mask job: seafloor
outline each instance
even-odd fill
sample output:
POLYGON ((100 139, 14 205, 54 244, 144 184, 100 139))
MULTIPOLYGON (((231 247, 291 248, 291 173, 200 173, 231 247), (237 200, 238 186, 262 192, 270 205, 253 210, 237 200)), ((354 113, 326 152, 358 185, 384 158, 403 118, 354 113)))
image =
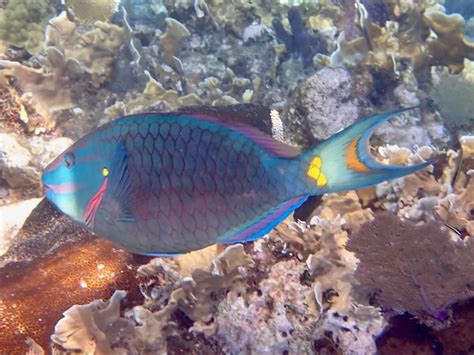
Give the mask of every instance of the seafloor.
POLYGON ((82 353, 91 354, 263 354, 465 354, 474 353, 474 55, 474 7, 471 0, 320 0, 316 1, 133 0, 8 0, 0 2, 0 354, 82 353), (410 164, 436 157, 435 164, 418 173, 362 190, 317 197, 265 237, 242 245, 216 246, 174 258, 146 258, 132 255, 81 229, 43 199, 39 178, 45 165, 72 142, 98 126, 126 114, 149 111, 168 111, 194 105, 235 105, 240 104, 264 105, 278 111, 281 118, 254 123, 273 133, 274 138, 303 149, 326 138, 368 113, 415 106, 377 130, 372 140, 374 156, 386 164, 410 164))

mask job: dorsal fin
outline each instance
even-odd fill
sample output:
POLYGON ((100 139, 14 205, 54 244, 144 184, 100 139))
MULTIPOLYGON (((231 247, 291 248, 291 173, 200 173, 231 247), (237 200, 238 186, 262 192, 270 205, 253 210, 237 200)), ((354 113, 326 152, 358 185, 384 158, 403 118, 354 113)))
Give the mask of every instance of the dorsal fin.
POLYGON ((276 140, 271 135, 272 131, 271 110, 265 106, 250 104, 240 104, 242 105, 220 106, 193 106, 185 107, 178 113, 169 113, 172 114, 179 114, 212 122, 236 131, 249 138, 254 141, 271 154, 283 158, 294 158, 301 153, 298 149, 276 140))
POLYGON ((187 113, 193 115, 215 117, 224 122, 242 123, 258 129, 262 132, 268 135, 272 135, 272 123, 270 114, 272 110, 265 106, 254 104, 236 104, 238 105, 220 106, 196 105, 183 107, 178 110, 180 112, 187 113))

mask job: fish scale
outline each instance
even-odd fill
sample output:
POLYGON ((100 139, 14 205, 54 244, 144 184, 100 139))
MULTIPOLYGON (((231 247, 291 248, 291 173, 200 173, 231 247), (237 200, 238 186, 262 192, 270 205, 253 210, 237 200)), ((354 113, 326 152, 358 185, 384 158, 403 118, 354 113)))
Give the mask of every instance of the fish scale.
MULTIPOLYGON (((275 180, 258 159, 252 159, 251 154, 262 153, 258 146, 252 147, 244 136, 240 136, 241 144, 232 144, 236 137, 229 137, 236 134, 230 130, 224 135, 214 127, 192 127, 180 125, 172 118, 165 120, 157 127, 149 122, 132 122, 129 132, 124 132, 121 126, 120 132, 125 138, 124 142, 130 157, 129 172, 135 190, 145 192, 136 194, 133 200, 136 224, 123 223, 122 229, 129 231, 132 237, 124 235, 128 240, 146 240, 146 244, 152 243, 159 252, 175 252, 176 245, 183 248, 188 242, 200 247, 209 244, 209 240, 215 240, 226 231, 238 228, 245 223, 249 216, 259 216, 269 203, 284 200, 288 196, 280 196, 275 180), (193 207, 194 203, 206 207, 205 213, 197 214, 193 207), (152 147, 146 140, 155 134, 152 147), (196 229, 203 233, 191 233, 196 229), (182 203, 186 199, 193 203, 182 203), (159 216, 167 216, 166 221, 159 216), (261 190, 256 192, 255 185, 261 190), (159 179, 149 177, 159 176, 159 179)), ((100 218, 106 212, 108 196, 104 196, 104 202, 97 212, 95 228, 99 234, 109 228, 106 218, 100 218)))
MULTIPOLYGON (((233 109, 205 108, 217 117, 193 112, 178 113, 133 115, 111 122, 97 129, 81 139, 56 158, 44 171, 42 180, 46 187, 46 197, 73 219, 95 233, 106 238, 131 251, 142 254, 167 255, 186 252, 216 243, 242 242, 256 239, 267 233, 310 196, 359 188, 411 173, 431 163, 427 162, 407 167, 387 167, 377 163, 369 156, 368 139, 375 128, 396 113, 374 115, 361 120, 324 142, 302 153, 271 139, 254 128, 229 120, 229 116, 238 115, 240 107, 233 109)), ((258 122, 259 118, 246 116, 247 120, 258 122)), ((256 110, 255 115, 261 114, 262 110, 256 110)))

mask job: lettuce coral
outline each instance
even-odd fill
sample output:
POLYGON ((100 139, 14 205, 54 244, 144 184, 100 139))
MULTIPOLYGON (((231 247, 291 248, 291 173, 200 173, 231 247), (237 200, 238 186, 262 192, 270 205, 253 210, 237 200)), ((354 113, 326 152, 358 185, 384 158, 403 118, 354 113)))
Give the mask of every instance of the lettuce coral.
POLYGON ((81 34, 78 30, 76 24, 68 19, 66 12, 62 12, 61 14, 51 20, 49 25, 46 30, 44 46, 46 49, 54 47, 55 59, 61 56, 65 59, 53 63, 66 63, 70 62, 77 63, 73 68, 76 73, 80 69, 90 75, 94 86, 98 87, 104 83, 112 72, 112 64, 117 54, 120 47, 124 44, 125 38, 125 30, 118 26, 106 22, 96 21, 92 30, 81 34))

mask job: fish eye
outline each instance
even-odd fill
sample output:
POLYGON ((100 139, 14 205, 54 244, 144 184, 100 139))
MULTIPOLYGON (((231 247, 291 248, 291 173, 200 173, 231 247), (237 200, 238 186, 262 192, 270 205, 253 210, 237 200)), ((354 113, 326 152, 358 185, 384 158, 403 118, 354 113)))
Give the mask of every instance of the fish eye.
POLYGON ((74 153, 70 152, 69 152, 65 154, 64 158, 64 162, 67 168, 71 169, 74 166, 75 162, 75 157, 74 153))

